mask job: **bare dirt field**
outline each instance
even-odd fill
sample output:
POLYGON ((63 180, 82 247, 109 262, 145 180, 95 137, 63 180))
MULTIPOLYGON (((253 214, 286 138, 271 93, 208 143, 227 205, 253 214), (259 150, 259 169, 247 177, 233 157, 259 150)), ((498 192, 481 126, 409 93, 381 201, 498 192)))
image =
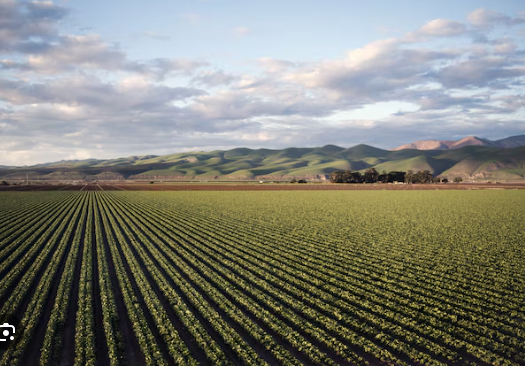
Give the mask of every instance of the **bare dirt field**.
POLYGON ((498 189, 502 190, 507 189, 525 189, 525 183, 474 183, 406 184, 342 184, 320 183, 297 184, 283 183, 278 184, 242 183, 156 183, 152 184, 140 183, 89 183, 87 184, 58 184, 20 185, 0 186, 0 191, 120 191, 230 191, 291 190, 469 190, 488 189, 493 190, 498 189))

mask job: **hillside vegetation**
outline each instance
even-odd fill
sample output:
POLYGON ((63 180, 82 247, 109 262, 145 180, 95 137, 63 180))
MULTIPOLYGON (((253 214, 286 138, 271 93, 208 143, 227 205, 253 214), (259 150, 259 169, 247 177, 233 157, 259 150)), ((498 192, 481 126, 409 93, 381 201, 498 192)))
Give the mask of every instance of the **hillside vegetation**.
POLYGON ((26 167, 8 168, 0 169, 0 177, 25 179, 27 174, 34 178, 79 179, 88 177, 95 179, 110 179, 133 178, 137 179, 172 178, 217 179, 276 178, 293 176, 326 179, 329 174, 336 170, 364 171, 369 168, 375 168, 378 172, 427 170, 436 176, 451 178, 459 176, 466 178, 519 180, 524 179, 525 165, 525 147, 521 147, 508 149, 482 146, 469 146, 452 150, 423 150, 409 149, 394 151, 384 150, 366 145, 358 145, 347 149, 332 145, 313 148, 290 148, 279 150, 239 148, 224 151, 190 152, 158 156, 151 155, 102 160, 93 159, 57 162, 26 167))

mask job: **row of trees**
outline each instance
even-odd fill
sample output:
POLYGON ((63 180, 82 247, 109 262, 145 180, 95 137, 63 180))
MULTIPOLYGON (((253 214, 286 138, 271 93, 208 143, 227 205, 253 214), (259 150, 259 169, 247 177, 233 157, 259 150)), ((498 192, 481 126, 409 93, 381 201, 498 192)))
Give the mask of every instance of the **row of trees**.
MULTIPOLYGON (((392 171, 388 173, 384 170, 381 174, 374 168, 366 169, 363 175, 361 172, 348 170, 344 171, 340 170, 332 172, 330 175, 330 181, 334 183, 374 183, 378 182, 385 183, 401 182, 410 183, 430 183, 449 182, 445 177, 443 180, 433 176, 431 172, 427 170, 421 170, 417 172, 410 170, 406 172, 398 171, 392 171)), ((463 181, 459 177, 453 180, 457 182, 463 181)))
POLYGON ((414 171, 410 170, 406 173, 404 182, 409 183, 438 183, 441 181, 439 178, 435 177, 427 170, 421 170, 417 172, 412 172, 414 171))
POLYGON ((401 172, 393 171, 387 174, 384 170, 381 175, 375 168, 371 168, 366 170, 363 174, 361 172, 348 170, 344 171, 335 171, 330 174, 330 181, 336 183, 360 183, 391 182, 398 181, 403 182, 405 178, 405 172, 401 172))
POLYGON ((402 182, 405 180, 406 172, 394 171, 387 173, 384 171, 380 174, 375 168, 371 168, 366 170, 363 174, 361 172, 348 170, 344 171, 335 171, 330 174, 330 181, 336 183, 369 183, 382 182, 386 183, 391 182, 402 182))

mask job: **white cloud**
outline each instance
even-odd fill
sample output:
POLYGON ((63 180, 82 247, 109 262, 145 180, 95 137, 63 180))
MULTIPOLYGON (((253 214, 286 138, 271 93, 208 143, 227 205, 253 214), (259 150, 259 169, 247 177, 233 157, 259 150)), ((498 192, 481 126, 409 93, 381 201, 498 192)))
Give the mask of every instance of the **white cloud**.
POLYGON ((31 55, 28 60, 27 65, 30 69, 42 72, 62 72, 68 69, 100 69, 116 71, 126 68, 126 55, 121 51, 103 42, 98 35, 93 35, 81 36, 65 36, 60 39, 60 43, 51 47, 47 52, 35 55, 31 55))
POLYGON ((408 44, 405 40, 392 38, 373 42, 361 48, 349 51, 344 59, 323 61, 305 66, 298 70, 289 72, 286 76, 287 80, 299 83, 311 89, 321 88, 336 93, 343 98, 352 98, 359 103, 368 103, 385 99, 385 95, 425 82, 424 74, 432 70, 436 63, 455 59, 458 55, 457 51, 449 50, 436 51, 423 48, 409 48, 403 47, 408 44))
POLYGON ((466 31, 466 27, 463 23, 455 21, 444 19, 434 19, 419 29, 418 33, 421 35, 447 37, 452 36, 463 35, 466 31))
POLYGON ((87 159, 92 157, 92 153, 89 151, 85 149, 76 149, 73 154, 69 155, 66 159, 71 160, 78 160, 87 159))
POLYGON ((390 101, 386 102, 380 102, 364 105, 363 107, 354 109, 347 111, 336 112, 324 120, 337 121, 372 121, 387 118, 393 114, 411 112, 418 110, 419 106, 415 103, 411 103, 395 101, 390 101))
POLYGON ((468 19, 471 24, 478 27, 482 27, 486 28, 495 26, 500 25, 506 25, 508 26, 517 24, 521 24, 525 22, 525 17, 522 16, 518 17, 512 17, 498 12, 494 10, 490 10, 482 8, 479 8, 468 14, 468 19))
POLYGON ((165 107, 174 101, 187 99, 207 93, 199 89, 180 87, 169 87, 162 85, 156 85, 139 76, 123 79, 116 83, 104 82, 95 77, 78 76, 69 78, 57 79, 47 83, 38 83, 16 82, 0 79, 0 99, 19 106, 34 104, 53 105, 53 110, 57 110, 58 106, 63 106, 64 112, 68 112, 67 108, 75 110, 85 107, 93 107, 100 111, 105 110, 112 110, 116 112, 120 110, 146 110, 165 107))

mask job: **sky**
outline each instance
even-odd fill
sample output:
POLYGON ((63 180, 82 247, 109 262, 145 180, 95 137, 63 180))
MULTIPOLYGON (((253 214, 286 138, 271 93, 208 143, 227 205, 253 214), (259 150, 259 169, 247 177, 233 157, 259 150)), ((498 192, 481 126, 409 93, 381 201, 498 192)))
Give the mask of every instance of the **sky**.
POLYGON ((29 165, 67 159, 105 158, 238 148, 320 147, 329 144, 348 147, 363 143, 387 149, 418 140, 432 139, 455 140, 471 135, 493 140, 525 133, 525 2, 518 0, 479 1, 355 0, 147 0, 77 0, 31 1, 0 0, 0 165, 29 165))

